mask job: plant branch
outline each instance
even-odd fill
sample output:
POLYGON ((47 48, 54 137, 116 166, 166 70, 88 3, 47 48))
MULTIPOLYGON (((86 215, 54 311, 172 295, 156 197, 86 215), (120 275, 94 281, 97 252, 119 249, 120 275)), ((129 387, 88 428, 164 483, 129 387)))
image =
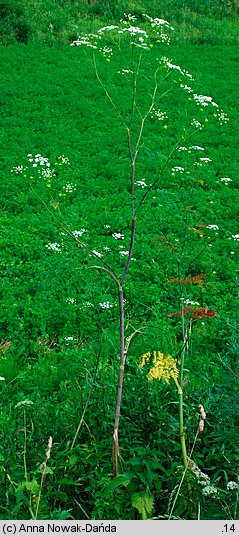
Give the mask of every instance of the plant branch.
POLYGON ((81 418, 74 437, 73 441, 72 441, 70 449, 72 450, 74 447, 82 425, 84 421, 84 419, 92 394, 95 384, 97 374, 98 370, 101 353, 101 344, 100 344, 97 357, 94 374, 90 389, 88 395, 84 408, 82 413, 81 418))
POLYGON ((101 79, 99 74, 98 71, 95 56, 95 54, 93 54, 93 62, 97 80, 104 91, 105 94, 110 102, 112 106, 116 112, 123 126, 127 129, 127 125, 123 117, 119 111, 114 101, 110 95, 101 79))
MULTIPOLYGON (((30 186, 32 190, 36 196, 44 206, 49 213, 52 217, 57 223, 78 245, 82 247, 89 253, 96 258, 99 259, 99 255, 93 250, 89 248, 86 244, 81 241, 75 236, 74 235, 66 225, 61 222, 48 206, 47 204, 35 190, 31 184, 30 186)), ((100 258, 100 259, 102 263, 110 273, 110 271, 117 281, 117 276, 105 260, 101 257, 100 258)))
POLYGON ((120 282, 120 285, 123 286, 126 276, 128 272, 130 263, 132 256, 134 242, 136 226, 136 220, 133 216, 132 221, 132 223, 131 236, 129 252, 126 263, 125 269, 120 282))
POLYGON ((150 191, 154 188, 162 176, 166 168, 174 153, 180 145, 182 138, 181 136, 180 138, 171 151, 166 160, 160 171, 158 176, 155 180, 146 190, 142 197, 136 210, 136 214, 138 212, 145 200, 145 199, 150 191))

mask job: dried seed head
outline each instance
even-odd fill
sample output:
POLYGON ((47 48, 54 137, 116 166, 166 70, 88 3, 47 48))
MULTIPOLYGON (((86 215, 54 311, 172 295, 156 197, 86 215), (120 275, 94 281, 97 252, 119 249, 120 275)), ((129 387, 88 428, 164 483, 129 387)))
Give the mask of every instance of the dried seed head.
POLYGON ((203 406, 201 405, 199 405, 199 414, 200 420, 199 422, 198 431, 201 432, 204 430, 204 422, 206 418, 206 414, 203 406))
POLYGON ((50 454, 52 446, 52 438, 50 435, 48 443, 48 448, 46 452, 46 461, 48 461, 50 457, 50 454))
POLYGON ((43 461, 42 465, 41 469, 42 467, 42 472, 43 474, 46 468, 46 463, 44 462, 43 461))
POLYGON ((199 405, 200 419, 205 420, 206 418, 206 414, 204 410, 204 407, 201 405, 199 405))
POLYGON ((204 429, 204 420, 200 420, 198 428, 199 432, 202 432, 204 429))

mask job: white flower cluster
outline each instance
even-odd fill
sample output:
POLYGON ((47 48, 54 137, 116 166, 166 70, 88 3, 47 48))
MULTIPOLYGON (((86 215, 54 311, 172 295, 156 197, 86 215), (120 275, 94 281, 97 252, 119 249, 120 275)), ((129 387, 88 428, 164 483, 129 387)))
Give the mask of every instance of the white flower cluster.
POLYGON ((198 130, 202 130, 203 128, 203 124, 197 120, 198 119, 193 118, 190 124, 198 130))
POLYGON ((102 254, 95 250, 92 250, 92 253, 96 256, 100 258, 102 257, 102 254))
POLYGON ((213 107, 218 107, 218 105, 214 102, 210 96, 199 95, 194 93, 193 96, 194 100, 196 101, 197 105, 204 108, 210 105, 215 106, 213 107))
MULTIPOLYGON (((11 172, 17 175, 25 173, 24 176, 27 176, 25 172, 29 171, 31 180, 33 177, 32 173, 36 172, 40 175, 42 179, 46 181, 46 186, 51 187, 51 179, 56 176, 55 169, 51 165, 48 158, 43 156, 39 153, 35 155, 31 153, 27 154, 28 164, 27 166, 17 166, 12 169, 11 172)), ((54 165, 55 166, 69 165, 69 159, 64 155, 60 155, 54 165)))
POLYGON ((48 170, 44 169, 44 167, 49 168, 51 164, 50 163, 48 159, 49 158, 44 157, 40 154, 36 154, 35 156, 30 153, 27 156, 28 161, 30 165, 31 166, 17 166, 12 169, 12 172, 16 174, 17 175, 21 174, 28 169, 41 167, 41 169, 37 169, 39 173, 43 174, 43 169, 45 173, 48 171, 48 175, 52 173, 48 170))
POLYGON ((202 165, 208 163, 212 161, 210 158, 208 158, 204 157, 206 158, 202 158, 198 159, 200 160, 199 162, 195 162, 194 165, 194 166, 199 167, 204 166, 202 165))
POLYGON ((117 240, 122 239, 122 240, 124 239, 124 235, 120 233, 114 233, 113 232, 112 237, 117 240))
POLYGON ((97 40, 98 36, 94 34, 86 34, 84 35, 79 37, 78 40, 73 41, 70 45, 71 46, 82 46, 80 45, 86 46, 91 48, 96 49, 98 48, 96 42, 97 44, 97 40))
POLYGON ((210 224, 205 227, 212 230, 219 230, 219 229, 218 225, 210 224))
POLYGON ((91 308, 95 306, 90 302, 86 301, 88 302, 84 302, 83 305, 84 307, 91 308))
POLYGON ((78 230, 80 231, 76 230, 72 231, 73 236, 76 238, 81 237, 86 231, 86 229, 84 228, 82 229, 78 230))
POLYGON ((199 150, 200 151, 204 151, 204 148, 200 146, 191 146, 190 149, 199 150))
POLYGON ((31 400, 27 399, 24 400, 18 403, 14 406, 14 410, 15 409, 22 406, 29 406, 33 405, 33 402, 31 400))
POLYGON ((48 178, 49 180, 52 176, 56 176, 55 175, 50 168, 44 168, 40 170, 37 171, 42 173, 41 174, 41 175, 43 179, 48 181, 48 178))
POLYGON ((191 74, 184 70, 182 70, 180 66, 171 63, 171 61, 166 57, 162 57, 161 59, 161 63, 166 66, 167 66, 168 69, 170 69, 178 71, 181 75, 186 76, 192 80, 193 80, 193 78, 191 74))
POLYGON ((191 305, 194 306, 198 306, 200 305, 199 302, 192 301, 188 299, 181 298, 181 302, 182 300, 185 306, 191 305))
POLYGON ((153 18, 151 17, 146 14, 145 14, 143 15, 146 19, 151 25, 151 26, 155 31, 156 35, 160 38, 161 42, 167 45, 171 44, 170 43, 170 38, 168 33, 170 29, 172 32, 174 29, 166 20, 157 18, 153 18))
POLYGON ((193 93, 193 89, 189 86, 184 84, 180 84, 180 87, 186 91, 190 94, 191 93, 193 93))
POLYGON ((220 125, 226 124, 229 120, 229 118, 227 114, 222 110, 218 110, 218 113, 213 115, 219 120, 220 125))
POLYGON ((129 255, 129 251, 121 250, 120 252, 119 250, 120 255, 124 256, 128 256, 129 255))
POLYGON ((100 35, 104 33, 105 32, 111 31, 115 29, 117 29, 120 27, 116 25, 110 25, 105 27, 104 27, 99 30, 98 29, 98 34, 100 34, 100 35))
POLYGON ((10 171, 16 175, 19 175, 23 173, 23 171, 27 169, 26 167, 20 166, 16 166, 10 171))
POLYGON ((61 248, 60 244, 56 243, 47 243, 45 247, 50 250, 58 252, 61 252, 61 248))
POLYGON ((30 164, 31 162, 33 168, 34 167, 38 167, 38 165, 43 166, 50 167, 50 163, 48 159, 49 158, 44 157, 40 154, 38 154, 34 156, 32 154, 28 154, 27 157, 30 164))
POLYGON ((64 155, 60 155, 57 160, 56 165, 69 165, 69 161, 68 157, 67 157, 64 155))
POLYGON ((121 75, 129 74, 133 74, 133 71, 129 69, 123 69, 120 71, 118 71, 118 74, 123 74, 121 75))
POLYGON ((135 183, 143 189, 148 186, 147 185, 145 182, 146 181, 141 180, 137 180, 139 181, 135 181, 137 182, 135 183))
POLYGON ((207 474, 202 472, 200 468, 195 464, 193 460, 190 460, 189 464, 189 468, 195 476, 199 485, 201 485, 203 489, 202 490, 203 495, 205 495, 205 496, 210 494, 210 491, 208 491, 209 488, 213 488, 210 483, 210 478, 207 474))
POLYGON ((99 305, 102 309, 108 309, 113 307, 113 305, 108 301, 104 301, 106 302, 100 302, 99 305))
POLYGON ((198 484, 202 486, 202 495, 206 497, 211 496, 212 498, 217 496, 218 491, 216 487, 210 484, 210 477, 199 469, 194 462, 191 462, 191 467, 190 467, 192 471, 196 477, 198 482, 198 484))
POLYGON ((105 46, 99 48, 99 52, 103 54, 102 55, 108 60, 106 61, 110 61, 110 57, 112 56, 113 52, 112 48, 105 46))
POLYGON ((182 173, 186 170, 184 168, 179 166, 176 166, 172 168, 172 172, 175 173, 175 172, 178 173, 182 173))
POLYGON ((117 33, 122 34, 126 32, 130 32, 129 33, 131 37, 136 37, 134 36, 138 35, 142 36, 147 39, 148 37, 147 32, 136 26, 129 26, 131 27, 124 28, 117 33))
POLYGON ((233 481, 229 481, 227 484, 227 490, 229 491, 234 490, 238 490, 239 487, 237 482, 233 481))
POLYGON ((208 163, 212 161, 210 158, 206 157, 204 158, 200 158, 200 161, 206 163, 208 163))
POLYGON ((202 493, 205 497, 209 496, 213 497, 217 496, 218 490, 214 486, 208 485, 203 488, 202 493))
POLYGON ((138 19, 137 18, 136 16, 129 13, 124 13, 124 15, 125 19, 121 19, 120 22, 127 25, 128 21, 134 22, 138 19))
POLYGON ((226 184, 233 181, 231 178, 225 177, 223 178, 221 178, 221 182, 224 182, 226 184))
POLYGON ((75 338, 72 336, 67 336, 69 337, 64 337, 65 344, 68 346, 69 344, 73 342, 77 342, 77 338, 75 338))
POLYGON ((167 116, 166 112, 163 112, 160 110, 153 109, 152 113, 151 114, 151 118, 154 118, 156 116, 159 121, 163 121, 169 117, 167 116))
POLYGON ((195 472, 195 476, 196 475, 198 479, 198 483, 204 488, 208 485, 210 484, 210 477, 205 473, 200 470, 199 470, 195 472))
POLYGON ((232 235, 232 239, 238 241, 239 241, 239 234, 234 234, 236 235, 232 235))
POLYGON ((144 14, 144 17, 151 22, 152 27, 156 27, 159 28, 164 27, 171 30, 175 30, 174 29, 166 20, 157 18, 153 18, 149 16, 146 14, 144 14))
POLYGON ((76 299, 69 297, 65 299, 66 303, 72 304, 76 304, 76 299))
MULTIPOLYGON (((187 153, 191 154, 192 150, 203 151, 204 151, 204 148, 200 146, 192 146, 188 147, 188 148, 184 146, 180 146, 177 150, 179 151, 177 152, 189 152, 187 153)), ((200 160, 202 160, 201 157, 200 160)))
POLYGON ((148 49, 148 43, 147 41, 149 37, 146 31, 136 26, 131 26, 129 27, 125 27, 117 32, 119 33, 117 34, 126 34, 126 32, 130 35, 131 39, 131 45, 135 45, 137 47, 141 48, 148 49))
POLYGON ((195 100, 197 105, 202 109, 207 107, 210 105, 218 109, 216 111, 213 115, 218 120, 220 125, 222 125, 228 122, 229 118, 227 114, 221 109, 219 109, 218 104, 214 101, 213 101, 212 97, 208 96, 200 95, 194 93, 193 96, 194 100, 195 100))
POLYGON ((85 46, 93 49, 97 49, 109 61, 112 54, 112 49, 106 46, 104 47, 100 46, 100 41, 106 35, 112 34, 125 35, 130 35, 130 44, 143 49, 149 50, 149 43, 151 34, 158 40, 165 44, 170 44, 170 39, 168 33, 169 31, 174 30, 167 21, 157 18, 153 18, 145 14, 143 16, 147 24, 150 25, 150 35, 144 30, 137 25, 137 16, 129 14, 124 14, 125 18, 120 21, 120 25, 109 25, 99 29, 96 34, 86 34, 81 36, 70 45, 73 46, 85 46))
POLYGON ((72 183, 68 183, 63 187, 63 191, 66 193, 71 193, 76 190, 76 184, 72 183))

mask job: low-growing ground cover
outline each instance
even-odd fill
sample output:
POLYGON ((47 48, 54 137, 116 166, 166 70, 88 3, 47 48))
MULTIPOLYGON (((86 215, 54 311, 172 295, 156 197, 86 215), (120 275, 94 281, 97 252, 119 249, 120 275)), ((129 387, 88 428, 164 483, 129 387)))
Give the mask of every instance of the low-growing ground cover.
MULTIPOLYGON (((237 451, 238 309, 238 181, 237 172, 238 110, 236 106, 238 91, 238 46, 178 45, 165 46, 156 43, 142 63, 137 81, 137 106, 146 111, 152 99, 156 57, 167 56, 176 66, 180 65, 195 78, 194 89, 197 95, 211 95, 222 111, 218 122, 213 116, 204 132, 198 124, 194 136, 188 140, 184 130, 191 107, 185 87, 176 93, 177 71, 168 87, 168 79, 160 81, 164 98, 151 112, 146 123, 136 167, 134 200, 137 206, 150 185, 156 182, 138 211, 134 250, 124 289, 126 338, 136 331, 129 348, 125 373, 120 429, 121 473, 112 481, 112 438, 119 365, 119 321, 117 288, 106 272, 91 268, 105 261, 117 275, 123 272, 129 249, 131 226, 131 169, 126 136, 119 114, 127 120, 131 113, 132 77, 125 69, 128 47, 108 62, 97 59, 99 76, 118 108, 111 107, 104 88, 97 80, 92 58, 82 47, 56 46, 52 48, 18 45, 1 49, 5 72, 1 101, 4 107, 2 136, 3 152, 1 205, 2 241, 2 302, 0 375, 6 379, 1 381, 1 517, 9 519, 35 517, 61 519, 67 518, 126 519, 169 516, 184 519, 236 518, 238 461, 237 451), (185 441, 190 455, 198 425, 198 406, 202 404, 207 413, 205 431, 198 435, 187 477, 183 477, 183 462, 179 436, 178 395, 172 380, 149 382, 145 368, 139 368, 142 355, 155 352, 173 356, 179 368, 185 349, 186 359, 183 381, 185 441), (44 470, 44 486, 38 503, 42 466, 50 435, 53 439, 51 455, 44 470), (157 183, 156 178, 176 143, 179 143, 157 183), (87 250, 74 241, 74 237, 86 244, 87 250), (74 441, 79 422, 79 433, 74 441)), ((131 124, 132 143, 136 140, 139 118, 136 113, 131 124)))

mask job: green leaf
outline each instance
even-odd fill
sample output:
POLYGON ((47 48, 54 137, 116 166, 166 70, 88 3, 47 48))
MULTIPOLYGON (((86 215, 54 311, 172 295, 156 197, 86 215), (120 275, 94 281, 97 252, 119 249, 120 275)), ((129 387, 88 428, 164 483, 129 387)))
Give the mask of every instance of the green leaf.
POLYGON ((75 454, 73 454, 69 457, 68 464, 71 467, 77 464, 78 460, 79 460, 79 456, 75 454))
MULTIPOLYGON (((53 471, 50 467, 46 466, 44 470, 44 475, 49 474, 53 474, 53 471)), ((41 473, 42 473, 42 469, 40 465, 38 469, 36 472, 41 473)))
POLYGON ((33 481, 27 481, 25 485, 26 485, 26 489, 32 493, 34 495, 38 495, 39 491, 39 487, 40 487, 36 479, 31 480, 33 481))
POLYGON ((63 478, 58 481, 58 484, 63 485, 68 485, 73 486, 82 485, 73 480, 67 478, 63 478))
POLYGON ((153 509, 154 504, 154 500, 152 496, 146 491, 141 491, 143 492, 138 492, 132 495, 132 506, 136 508, 142 516, 143 521, 144 520, 148 519, 153 509))
POLYGON ((135 475, 133 472, 127 472, 120 475, 115 478, 107 485, 106 490, 106 491, 110 491, 122 485, 126 487, 128 486, 132 479, 135 475))

